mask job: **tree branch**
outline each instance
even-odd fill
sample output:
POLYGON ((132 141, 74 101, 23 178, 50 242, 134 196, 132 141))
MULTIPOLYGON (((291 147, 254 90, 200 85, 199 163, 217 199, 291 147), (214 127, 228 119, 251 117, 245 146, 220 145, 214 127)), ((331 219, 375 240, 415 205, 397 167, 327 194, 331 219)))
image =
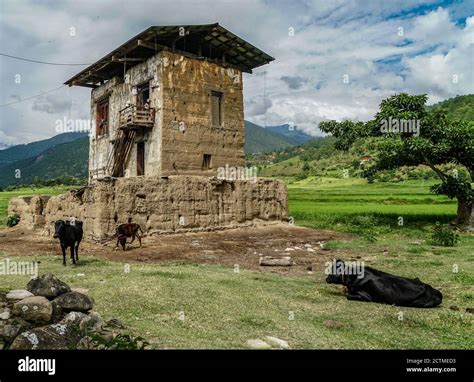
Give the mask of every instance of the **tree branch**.
POLYGON ((427 165, 440 177, 442 181, 446 181, 448 178, 447 174, 444 173, 431 163, 431 161, 427 158, 425 154, 421 153, 422 156, 426 165, 427 165))

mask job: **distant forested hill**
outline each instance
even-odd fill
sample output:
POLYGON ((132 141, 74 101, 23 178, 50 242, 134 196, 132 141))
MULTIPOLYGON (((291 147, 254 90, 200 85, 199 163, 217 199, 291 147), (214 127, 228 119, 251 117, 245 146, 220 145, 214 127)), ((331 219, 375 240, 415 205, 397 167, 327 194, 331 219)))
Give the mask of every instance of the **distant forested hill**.
MULTIPOLYGON (((245 151, 248 164, 264 166, 259 174, 263 176, 298 175, 304 172, 313 172, 318 173, 331 172, 340 173, 342 169, 355 168, 361 156, 367 153, 363 142, 355 146, 351 151, 343 153, 335 150, 332 137, 312 137, 297 129, 289 129, 288 125, 273 126, 264 128, 245 120, 245 151)), ((64 133, 48 139, 30 143, 25 145, 17 145, 0 151, 0 188, 12 184, 29 184, 36 179, 47 180, 67 176, 86 179, 88 170, 88 136, 84 133, 64 133), (18 168, 21 172, 21 179, 15 178, 15 172, 18 168)), ((474 95, 465 95, 452 98, 428 107, 429 110, 443 108, 450 118, 459 118, 474 122, 474 95)))
POLYGON ((12 146, 0 151, 0 168, 4 165, 12 163, 21 160, 33 157, 38 155, 50 148, 60 144, 74 141, 87 135, 86 133, 63 133, 44 140, 42 140, 26 144, 12 146))
MULTIPOLYGON (((28 184, 32 183, 35 179, 48 180, 66 176, 78 178, 86 178, 88 170, 88 136, 83 133, 68 133, 58 135, 48 139, 23 145, 19 145, 0 151, 0 187, 4 187, 9 185, 28 184), (20 170, 22 178, 15 178, 15 170, 20 170)), ((300 138, 296 139, 293 134, 287 135, 280 134, 247 121, 245 121, 246 140, 245 141, 245 153, 264 152, 269 152, 283 148, 289 148, 295 146, 297 141, 306 134, 294 133, 300 138)))
POLYGON ((445 110, 450 118, 455 118, 464 119, 470 121, 474 121, 474 94, 467 95, 457 96, 428 107, 429 110, 441 109, 445 110))
POLYGON ((55 145, 36 155, 5 165, 0 168, 0 187, 4 187, 9 185, 30 184, 37 178, 43 180, 53 179, 65 176, 69 176, 77 178, 87 178, 88 166, 88 137, 86 136, 70 142, 63 143, 55 145), (16 179, 17 170, 19 170, 20 177, 16 179))
MULTIPOLYGON (((317 137, 301 145, 283 148, 272 153, 247 155, 247 164, 260 166, 260 176, 305 176, 303 174, 339 176, 346 170, 352 175, 361 172, 359 164, 362 156, 371 155, 367 143, 362 140, 358 142, 348 151, 342 152, 334 148, 334 139, 330 136, 322 138, 317 137)), ((428 107, 428 110, 444 109, 450 118, 458 118, 474 122, 474 95, 465 95, 452 98, 428 107)), ((411 171, 410 176, 415 173, 411 169, 398 170, 396 177, 402 178, 411 171)), ((420 177, 435 175, 423 168, 417 172, 420 177)))
POLYGON ((246 154, 260 152, 267 152, 293 146, 296 144, 291 138, 285 136, 271 131, 258 125, 252 123, 248 121, 245 121, 245 143, 244 150, 246 154))
POLYGON ((265 129, 271 132, 280 134, 290 139, 293 144, 297 145, 305 143, 313 138, 312 136, 298 129, 297 126, 290 128, 290 125, 284 124, 285 125, 270 126, 265 129))

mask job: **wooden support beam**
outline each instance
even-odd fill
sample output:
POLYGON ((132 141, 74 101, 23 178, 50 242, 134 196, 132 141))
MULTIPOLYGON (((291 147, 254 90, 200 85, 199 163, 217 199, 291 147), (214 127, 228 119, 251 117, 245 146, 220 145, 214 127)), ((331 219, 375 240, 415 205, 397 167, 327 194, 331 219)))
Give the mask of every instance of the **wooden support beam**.
POLYGON ((136 58, 129 57, 125 58, 120 58, 119 57, 118 62, 140 62, 145 60, 147 58, 136 58))
POLYGON ((131 62, 139 62, 144 60, 147 58, 142 58, 124 57, 118 57, 115 55, 113 56, 112 57, 112 62, 122 63, 131 62))
POLYGON ((94 71, 89 71, 88 76, 91 77, 95 77, 99 79, 103 79, 108 80, 111 78, 108 76, 106 76, 99 74, 95 71, 93 72, 94 71))
POLYGON ((79 81, 74 81, 68 86, 72 87, 70 86, 80 86, 92 88, 97 88, 98 86, 94 84, 82 83, 77 82, 79 81))
POLYGON ((168 52, 169 48, 168 47, 161 44, 156 44, 150 41, 138 40, 137 44, 138 46, 147 48, 151 50, 157 50, 155 51, 163 50, 167 50, 168 52))

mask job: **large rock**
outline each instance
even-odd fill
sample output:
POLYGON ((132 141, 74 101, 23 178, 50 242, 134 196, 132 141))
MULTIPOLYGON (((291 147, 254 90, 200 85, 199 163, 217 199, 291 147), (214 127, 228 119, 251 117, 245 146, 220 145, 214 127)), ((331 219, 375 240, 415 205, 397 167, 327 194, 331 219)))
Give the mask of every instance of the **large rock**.
POLYGON ((71 291, 70 287, 65 283, 60 280, 51 273, 47 273, 31 280, 27 285, 27 289, 32 293, 37 296, 41 296, 45 297, 49 299, 53 299, 60 295, 71 291))
POLYGON ((25 298, 34 296, 35 295, 27 290, 19 289, 15 289, 17 290, 12 290, 6 295, 6 299, 11 300, 21 300, 25 298))
POLYGON ((53 310, 51 303, 44 297, 40 296, 35 296, 31 297, 28 297, 15 303, 13 307, 13 315, 18 316, 29 322, 42 323, 48 323, 51 321, 53 310))
POLYGON ((259 265, 262 266, 290 266, 294 265, 294 263, 291 258, 291 257, 287 256, 279 258, 275 258, 270 256, 261 256, 259 260, 259 265))
POLYGON ((0 315, 0 320, 8 320, 10 317, 10 309, 6 308, 0 315))
POLYGON ((61 350, 68 349, 74 349, 81 338, 80 325, 82 321, 88 317, 86 314, 78 312, 71 312, 65 316, 64 319, 57 323, 25 331, 17 336, 10 347, 10 349, 19 350, 23 350, 46 349, 46 350, 57 349, 61 350))
POLYGON ((80 312, 75 312, 75 311, 67 314, 60 322, 60 323, 65 324, 69 326, 73 326, 80 329, 80 325, 83 320, 87 319, 87 314, 80 312))
POLYGON ((20 318, 14 318, 10 324, 6 324, 3 328, 1 335, 2 338, 9 343, 10 343, 21 333, 26 330, 30 329, 32 325, 24 320, 20 318))
POLYGON ((50 325, 37 328, 24 332, 17 336, 10 347, 10 349, 17 350, 25 350, 46 349, 50 350, 54 349, 65 350, 69 348, 68 340, 62 331, 66 331, 58 324, 53 324, 56 326, 50 325))
POLYGON ((56 303, 66 312, 76 311, 81 312, 86 312, 93 308, 93 303, 92 299, 88 296, 78 292, 69 292, 61 295, 54 300, 52 300, 56 303))
POLYGON ((65 314, 65 313, 60 305, 54 299, 52 302, 51 300, 52 309, 53 309, 51 322, 54 323, 61 321, 64 318, 65 314))
POLYGON ((85 318, 80 321, 79 328, 80 328, 82 333, 87 334, 92 332, 96 332, 102 329, 102 327, 106 325, 105 321, 103 320, 99 314, 95 312, 90 312, 85 318))
POLYGON ((267 342, 273 346, 276 346, 284 349, 288 349, 290 348, 289 344, 286 340, 280 339, 276 337, 270 336, 266 336, 266 342, 267 342))
POLYGON ((251 339, 247 340, 247 346, 253 349, 271 349, 271 345, 264 341, 259 339, 251 339))

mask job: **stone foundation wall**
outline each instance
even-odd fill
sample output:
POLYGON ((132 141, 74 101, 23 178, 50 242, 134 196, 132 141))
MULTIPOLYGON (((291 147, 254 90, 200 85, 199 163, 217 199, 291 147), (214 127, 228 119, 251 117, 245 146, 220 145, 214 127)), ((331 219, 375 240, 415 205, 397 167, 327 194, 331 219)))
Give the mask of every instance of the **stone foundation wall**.
POLYGON ((170 176, 169 178, 149 177, 120 178, 111 182, 95 181, 79 196, 69 193, 53 196, 48 199, 43 197, 21 197, 12 199, 9 208, 9 214, 19 213, 21 217, 20 224, 25 224, 31 227, 39 227, 43 225, 50 228, 55 220, 74 217, 84 222, 85 240, 99 240, 112 236, 118 224, 126 223, 130 217, 134 223, 138 223, 147 234, 210 230, 236 227, 254 224, 263 224, 279 221, 288 221, 287 190, 284 182, 271 179, 259 179, 255 181, 231 181, 199 176, 170 176), (41 210, 38 206, 38 198, 42 201, 41 210))

